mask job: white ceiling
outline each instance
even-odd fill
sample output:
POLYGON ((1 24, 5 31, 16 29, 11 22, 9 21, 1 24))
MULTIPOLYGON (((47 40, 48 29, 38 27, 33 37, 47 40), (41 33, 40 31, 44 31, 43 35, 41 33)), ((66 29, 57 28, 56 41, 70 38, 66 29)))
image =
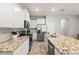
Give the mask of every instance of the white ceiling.
POLYGON ((53 15, 79 15, 79 3, 24 3, 20 4, 21 7, 26 8, 27 8, 30 13, 30 15, 35 16, 40 16, 53 15), (57 10, 54 12, 52 12, 51 9, 54 8, 57 10), (39 11, 37 13, 36 10, 34 9, 39 8, 39 11), (64 9, 64 11, 60 12, 60 9, 64 9))

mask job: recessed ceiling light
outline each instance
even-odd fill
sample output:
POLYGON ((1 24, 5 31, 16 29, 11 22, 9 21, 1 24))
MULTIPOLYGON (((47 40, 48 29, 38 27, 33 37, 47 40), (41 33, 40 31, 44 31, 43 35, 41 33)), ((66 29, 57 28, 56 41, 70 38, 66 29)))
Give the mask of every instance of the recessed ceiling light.
POLYGON ((34 9, 37 11, 39 11, 39 8, 34 9))
POLYGON ((54 7, 52 10, 53 12, 57 10, 55 9, 54 7))

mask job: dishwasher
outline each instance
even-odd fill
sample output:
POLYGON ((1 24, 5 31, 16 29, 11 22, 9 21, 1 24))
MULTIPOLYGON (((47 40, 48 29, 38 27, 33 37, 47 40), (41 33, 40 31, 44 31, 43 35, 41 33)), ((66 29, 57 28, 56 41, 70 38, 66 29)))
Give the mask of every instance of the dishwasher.
POLYGON ((48 55, 55 55, 54 47, 52 43, 48 40, 48 55))

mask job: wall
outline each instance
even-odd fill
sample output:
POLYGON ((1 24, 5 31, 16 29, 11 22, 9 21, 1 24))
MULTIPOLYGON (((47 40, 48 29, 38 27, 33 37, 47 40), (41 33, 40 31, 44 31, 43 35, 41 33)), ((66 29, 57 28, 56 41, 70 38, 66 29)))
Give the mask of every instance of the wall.
POLYGON ((54 33, 56 29, 55 30, 56 24, 55 26, 56 23, 54 18, 49 16, 46 16, 46 21, 47 27, 47 31, 52 34, 53 33, 54 33))
POLYGON ((66 18, 69 20, 69 26, 68 31, 68 35, 72 37, 75 37, 78 32, 79 34, 79 26, 78 28, 79 22, 79 16, 46 16, 47 31, 50 33, 55 33, 56 32, 61 34, 60 21, 61 19, 66 18))

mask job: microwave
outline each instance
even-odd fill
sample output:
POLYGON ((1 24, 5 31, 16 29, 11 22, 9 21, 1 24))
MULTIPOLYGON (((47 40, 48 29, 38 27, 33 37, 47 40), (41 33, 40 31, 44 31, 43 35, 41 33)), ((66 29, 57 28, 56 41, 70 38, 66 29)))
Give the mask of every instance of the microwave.
POLYGON ((30 23, 28 21, 24 20, 24 28, 29 28, 30 27, 30 23))

